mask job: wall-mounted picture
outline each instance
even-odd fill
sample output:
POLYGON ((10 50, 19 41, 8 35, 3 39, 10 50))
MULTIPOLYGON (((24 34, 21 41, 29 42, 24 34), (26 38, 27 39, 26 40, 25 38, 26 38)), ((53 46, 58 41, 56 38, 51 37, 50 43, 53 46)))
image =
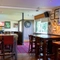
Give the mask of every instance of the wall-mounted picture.
POLYGON ((50 14, 50 19, 53 20, 54 18, 54 13, 50 14))
POLYGON ((5 28, 10 28, 11 26, 10 21, 5 21, 5 28))
POLYGON ((14 23, 13 26, 15 28, 19 27, 18 26, 18 23, 14 23))
POLYGON ((57 19, 57 24, 60 25, 60 19, 57 19))
POLYGON ((55 19, 59 18, 59 11, 60 9, 55 9, 54 14, 55 16, 54 17, 55 19))

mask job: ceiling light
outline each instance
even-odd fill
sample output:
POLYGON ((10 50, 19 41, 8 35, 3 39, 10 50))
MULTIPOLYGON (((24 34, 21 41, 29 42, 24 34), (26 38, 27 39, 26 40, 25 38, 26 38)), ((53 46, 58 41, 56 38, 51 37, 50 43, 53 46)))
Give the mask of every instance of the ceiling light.
POLYGON ((39 6, 36 10, 37 11, 41 10, 40 9, 39 6))

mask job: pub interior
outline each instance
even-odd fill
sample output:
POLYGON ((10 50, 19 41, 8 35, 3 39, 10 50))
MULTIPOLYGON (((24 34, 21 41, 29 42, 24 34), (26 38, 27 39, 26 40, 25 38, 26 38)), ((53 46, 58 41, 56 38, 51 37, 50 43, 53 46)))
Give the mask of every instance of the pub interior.
POLYGON ((26 1, 20 0, 9 0, 11 1, 7 0, 9 1, 5 0, 5 1, 3 0, 1 1, 0 2, 0 59, 3 60, 29 60, 27 59, 32 60, 60 60, 60 5, 59 3, 60 1, 48 0, 45 1, 45 0, 44 1, 42 0, 43 1, 39 0, 38 1, 36 0, 35 1, 29 0, 24 0, 26 1))

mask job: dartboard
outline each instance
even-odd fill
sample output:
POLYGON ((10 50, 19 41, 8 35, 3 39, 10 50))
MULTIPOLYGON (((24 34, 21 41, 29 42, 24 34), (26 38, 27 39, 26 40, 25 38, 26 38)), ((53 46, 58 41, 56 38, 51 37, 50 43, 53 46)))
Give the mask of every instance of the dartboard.
POLYGON ((25 21, 24 24, 25 27, 28 28, 31 26, 31 22, 29 21, 25 21))

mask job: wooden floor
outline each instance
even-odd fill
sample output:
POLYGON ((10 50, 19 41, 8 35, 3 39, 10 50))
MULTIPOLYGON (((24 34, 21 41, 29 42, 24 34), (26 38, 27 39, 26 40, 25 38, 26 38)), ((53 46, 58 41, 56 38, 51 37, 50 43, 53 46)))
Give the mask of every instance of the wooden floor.
POLYGON ((31 55, 26 53, 21 53, 23 54, 18 54, 18 59, 16 60, 36 60, 34 56, 35 55, 31 55))
MULTIPOLYGON (((42 59, 36 59, 34 54, 23 53, 19 53, 21 54, 18 54, 18 59, 16 60, 44 60, 42 59)), ((46 60, 55 60, 53 58, 53 54, 51 57, 51 59, 49 58, 46 60)), ((59 58, 58 60, 60 60, 59 58)))
MULTIPOLYGON (((34 54, 23 53, 19 53, 17 57, 17 60, 44 60, 42 59, 36 59, 34 54)), ((11 59, 9 58, 5 60, 12 60, 12 57, 11 59)), ((50 60, 54 60, 52 59, 47 59, 50 60)), ((13 60, 14 60, 14 59, 13 58, 13 60)))
MULTIPOLYGON (((19 53, 17 57, 17 60, 44 60, 42 59, 36 59, 34 54, 23 53, 19 53)), ((11 59, 9 58, 4 60, 12 60, 12 57, 11 59)), ((46 60, 55 60, 53 59, 47 58, 49 59, 46 60)), ((60 60, 59 58, 58 60, 60 60)), ((0 58, 0 60, 1 60, 1 59, 0 58)), ((13 60, 14 60, 14 59, 13 58, 13 60)))
MULTIPOLYGON (((27 53, 19 53, 17 57, 17 60, 36 60, 36 58, 34 57, 35 56, 27 53)), ((9 58, 4 60, 12 60, 12 57, 11 59, 9 58)), ((14 59, 13 58, 13 60, 14 60, 14 59)))

